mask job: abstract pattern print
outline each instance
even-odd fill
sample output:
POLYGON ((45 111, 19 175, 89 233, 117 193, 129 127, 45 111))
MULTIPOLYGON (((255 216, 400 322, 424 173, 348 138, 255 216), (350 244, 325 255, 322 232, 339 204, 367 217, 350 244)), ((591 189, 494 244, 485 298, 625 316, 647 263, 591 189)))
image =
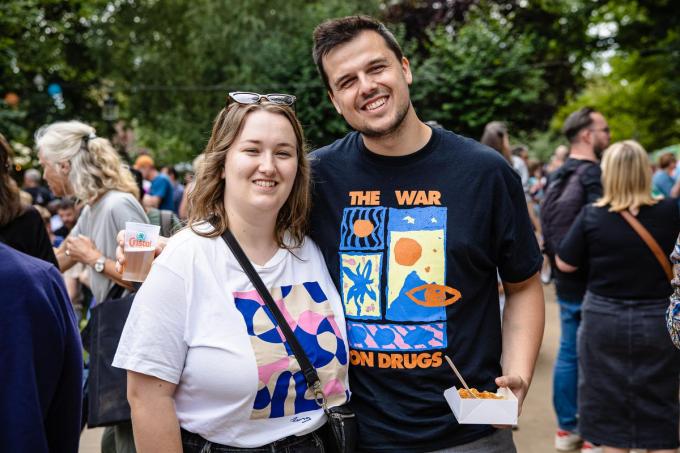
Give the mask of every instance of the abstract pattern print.
POLYGON ((343 303, 348 322, 348 343, 353 350, 396 352, 424 351, 447 348, 446 325, 446 307, 462 298, 458 289, 446 286, 446 240, 447 208, 439 206, 397 209, 380 207, 348 207, 343 210, 340 244, 340 277, 343 303))
MULTIPOLYGON (((273 315, 259 295, 256 290, 233 293, 236 306, 244 318, 258 367, 258 391, 250 419, 276 418, 318 409, 318 405, 309 391, 299 365, 273 315)), ((342 404, 349 396, 345 384, 345 366, 348 360, 345 344, 326 296, 317 281, 271 289, 272 297, 317 371, 330 405, 342 404)))

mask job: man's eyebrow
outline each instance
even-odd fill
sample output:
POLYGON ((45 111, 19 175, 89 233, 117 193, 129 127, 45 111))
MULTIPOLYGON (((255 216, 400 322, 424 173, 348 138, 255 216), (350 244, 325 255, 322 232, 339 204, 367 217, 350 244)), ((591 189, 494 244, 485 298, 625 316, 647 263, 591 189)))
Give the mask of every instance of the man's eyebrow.
MULTIPOLYGON (((368 67, 378 64, 383 64, 388 62, 387 58, 382 56, 373 59, 368 62, 365 66, 368 67)), ((334 84, 336 87, 343 83, 346 79, 352 77, 352 76, 351 72, 350 74, 345 74, 341 76, 334 81, 334 84)))

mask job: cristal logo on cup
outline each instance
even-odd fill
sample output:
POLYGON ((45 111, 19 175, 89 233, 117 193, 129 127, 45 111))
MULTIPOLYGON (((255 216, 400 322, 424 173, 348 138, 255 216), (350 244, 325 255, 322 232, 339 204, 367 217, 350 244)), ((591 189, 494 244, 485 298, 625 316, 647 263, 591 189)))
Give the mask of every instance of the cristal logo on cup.
POLYGON ((151 247, 152 245, 151 241, 146 241, 146 236, 144 232, 137 232, 134 237, 131 237, 128 242, 128 244, 132 247, 151 247))

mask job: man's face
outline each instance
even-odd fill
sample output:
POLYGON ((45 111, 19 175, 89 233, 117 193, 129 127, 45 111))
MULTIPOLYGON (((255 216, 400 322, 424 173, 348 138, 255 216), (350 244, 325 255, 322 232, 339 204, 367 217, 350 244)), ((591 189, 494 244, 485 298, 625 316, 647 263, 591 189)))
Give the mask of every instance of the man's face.
POLYGON ((352 40, 333 49, 323 58, 323 65, 329 81, 330 89, 329 95, 336 109, 353 128, 367 137, 379 137, 391 134, 399 128, 404 120, 410 107, 410 100, 408 86, 413 81, 408 60, 404 57, 400 62, 378 33, 371 31, 364 31, 352 40))
POLYGON ((610 141, 610 132, 608 124, 603 115, 598 112, 594 112, 590 114, 593 121, 589 128, 593 150, 597 159, 601 159, 604 151, 609 145, 610 141))
POLYGON ((58 209, 58 213, 62 221, 66 227, 70 230, 75 226, 76 220, 76 213, 74 208, 67 208, 63 209, 58 209))

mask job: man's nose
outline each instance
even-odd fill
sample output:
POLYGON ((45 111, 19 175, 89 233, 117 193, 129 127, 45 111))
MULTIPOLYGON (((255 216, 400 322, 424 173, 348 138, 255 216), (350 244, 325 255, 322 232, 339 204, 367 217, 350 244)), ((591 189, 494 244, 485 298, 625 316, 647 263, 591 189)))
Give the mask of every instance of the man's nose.
POLYGON ((365 97, 372 95, 376 90, 378 85, 375 79, 371 76, 367 74, 360 74, 358 78, 359 84, 360 94, 365 97))

